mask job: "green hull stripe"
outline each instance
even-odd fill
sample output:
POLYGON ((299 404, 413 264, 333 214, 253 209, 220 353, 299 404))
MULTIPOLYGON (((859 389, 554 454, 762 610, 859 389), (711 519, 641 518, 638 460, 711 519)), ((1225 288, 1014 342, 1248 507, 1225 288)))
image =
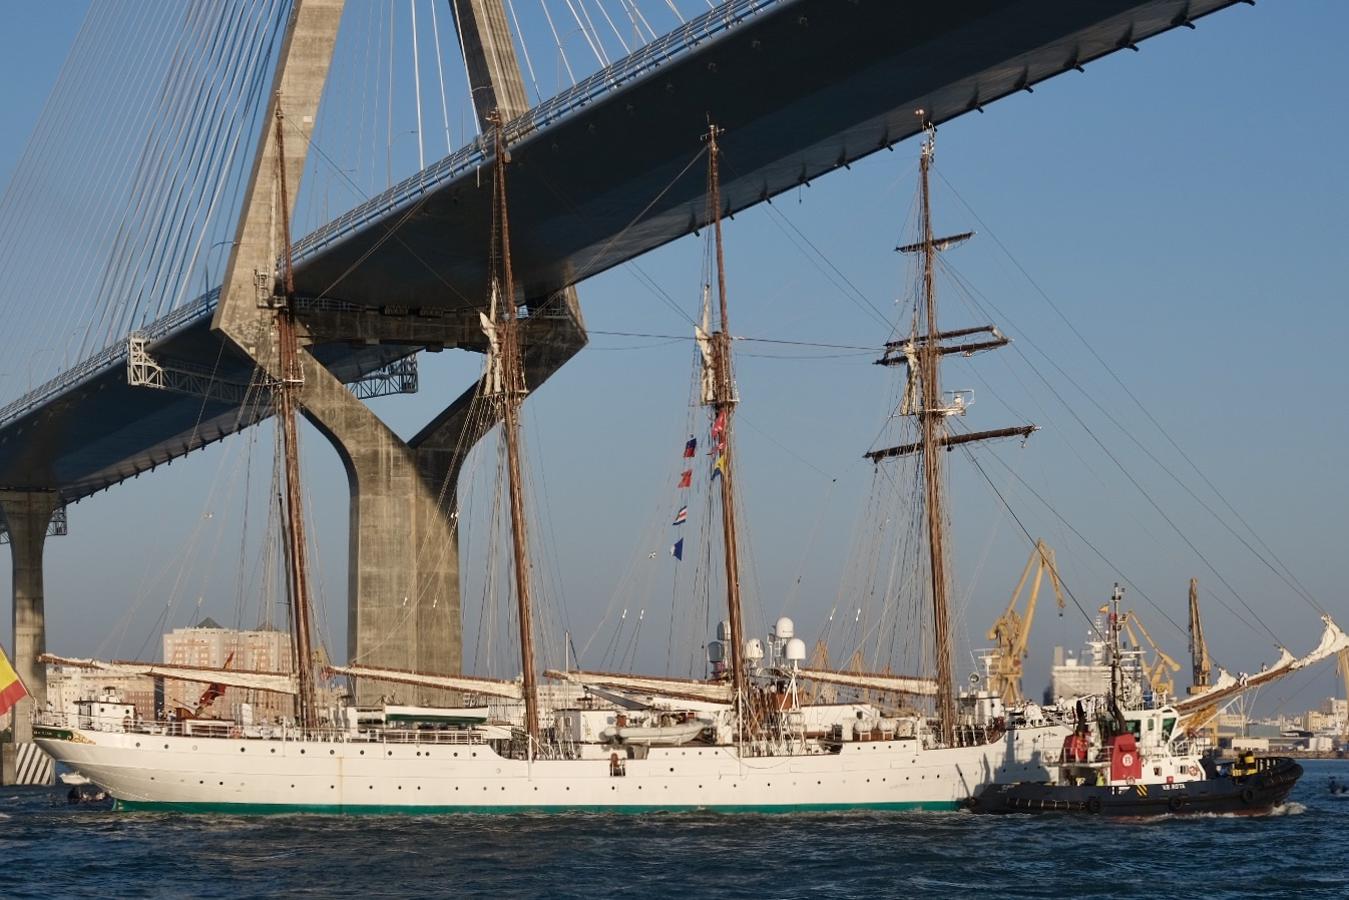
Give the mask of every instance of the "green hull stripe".
POLYGON ((306 804, 239 804, 223 803, 130 801, 116 800, 116 809, 130 812, 169 812, 242 815, 308 814, 335 815, 422 815, 556 813, 596 813, 643 814, 664 812, 750 813, 788 813, 868 810, 948 811, 960 809, 962 804, 955 801, 878 802, 861 804, 835 803, 768 805, 624 805, 432 806, 306 804))

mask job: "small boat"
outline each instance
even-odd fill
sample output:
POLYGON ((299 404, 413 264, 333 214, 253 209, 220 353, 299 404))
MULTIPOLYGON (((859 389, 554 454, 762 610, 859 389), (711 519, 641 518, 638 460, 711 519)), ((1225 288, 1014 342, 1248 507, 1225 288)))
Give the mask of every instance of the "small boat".
POLYGON ((1229 763, 1219 763, 1195 750, 1186 736, 1183 713, 1171 704, 1139 709, 1121 709, 1119 632, 1123 620, 1118 611, 1122 590, 1117 586, 1108 623, 1113 685, 1110 694, 1077 701, 1075 731, 1064 740, 1061 755, 1048 781, 989 784, 966 804, 975 813, 1080 813, 1127 817, 1206 813, 1261 814, 1282 804, 1303 772, 1301 765, 1289 757, 1258 758, 1248 750, 1229 763))
POLYGON ((615 724, 601 731, 601 738, 604 742, 622 745, 679 746, 692 742, 709 729, 714 727, 715 723, 690 716, 662 715, 656 719, 643 722, 630 722, 620 713, 615 724))

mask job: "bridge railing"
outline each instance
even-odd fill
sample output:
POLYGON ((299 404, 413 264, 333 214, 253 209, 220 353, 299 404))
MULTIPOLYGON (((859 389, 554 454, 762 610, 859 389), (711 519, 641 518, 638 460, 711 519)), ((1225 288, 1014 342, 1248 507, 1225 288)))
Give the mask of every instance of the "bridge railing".
MULTIPOLYGON (((695 18, 561 92, 506 124, 507 141, 516 142, 569 116, 605 94, 648 73, 711 38, 772 7, 783 5, 792 0, 731 0, 695 18)), ((373 220, 404 208, 431 188, 485 162, 486 142, 480 138, 298 240, 293 248, 296 261, 302 260, 373 220)), ((14 420, 125 360, 128 342, 120 340, 0 409, 0 427, 14 420)), ((217 288, 180 307, 136 333, 154 341, 163 338, 212 313, 220 292, 217 288)))
MULTIPOLYGON (((28 392, 0 409, 0 426, 5 424, 44 404, 53 397, 63 393, 126 359, 128 348, 127 340, 122 340, 109 346, 35 389, 28 392)), ((219 293, 218 287, 173 311, 135 333, 155 341, 175 332, 180 328, 211 313, 215 308, 219 293)))
MULTIPOLYGON (((569 116, 604 94, 653 70, 713 37, 766 10, 791 0, 731 0, 695 18, 568 88, 509 122, 505 128, 507 142, 515 142, 569 116)), ((302 259, 378 217, 398 210, 427 192, 430 188, 486 161, 486 140, 480 139, 402 181, 297 241, 293 249, 296 259, 302 259)))

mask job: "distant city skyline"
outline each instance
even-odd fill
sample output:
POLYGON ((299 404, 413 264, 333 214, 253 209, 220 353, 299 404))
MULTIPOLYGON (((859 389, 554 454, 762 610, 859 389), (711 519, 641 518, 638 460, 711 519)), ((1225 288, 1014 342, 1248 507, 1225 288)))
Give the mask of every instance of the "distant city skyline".
MULTIPOLYGON (((1021 527, 1053 544, 1073 598, 1089 613, 1127 576, 1128 597, 1172 656, 1188 664, 1183 627, 1188 578, 1200 578, 1207 635, 1217 662, 1238 673, 1274 660, 1276 639, 1301 655, 1320 637, 1319 612, 1256 555, 1283 560, 1318 603, 1349 629, 1345 564, 1349 367, 1344 366, 1349 182, 1340 160, 1349 125, 1336 111, 1348 7, 1324 1, 1232 8, 1108 58, 943 126, 937 135, 937 228, 979 233, 947 258, 976 300, 944 285, 944 315, 951 327, 992 319, 1014 339, 1013 349, 949 365, 946 386, 975 389, 972 429, 1030 420, 1043 428, 1025 446, 999 444, 980 456, 982 471, 951 457, 959 676, 1005 604, 1030 547, 1021 527), (1011 519, 992 487, 1017 511, 1011 519)), ((755 635, 788 613, 808 643, 859 608, 848 564, 873 477, 862 457, 888 417, 896 373, 871 365, 907 285, 896 254, 912 203, 917 143, 905 143, 727 222, 727 265, 737 334, 812 345, 739 343, 740 471, 748 545, 748 608, 755 635)), ((709 629, 673 599, 668 469, 688 434, 689 324, 699 302, 700 241, 691 237, 579 285, 592 344, 528 401, 525 415, 532 470, 539 576, 555 627, 547 637, 560 664, 563 627, 593 660, 616 641, 631 641, 634 665, 658 672, 709 629), (614 634, 622 608, 644 623, 614 634)), ((270 472, 270 426, 264 426, 70 507, 70 534, 47 542, 48 648, 66 655, 142 655, 161 631, 211 617, 231 628, 285 619, 259 568, 270 472)), ((0 41, 1 181, 7 182, 80 22, 80 3, 17 6, 0 41)), ((308 428, 305 453, 324 635, 336 659, 345 656, 347 485, 338 457, 308 428)), ((480 624, 490 453, 465 480, 465 665, 509 667, 509 649, 489 639, 506 619, 480 624)), ((375 402, 399 433, 414 431, 477 375, 478 355, 421 354, 421 394, 375 402)), ((1042 596, 1024 684, 1033 696, 1047 684, 1052 646, 1079 647, 1090 625, 1072 602, 1062 617, 1042 596)), ((1262 713, 1304 708, 1342 691, 1331 664, 1271 687, 1255 703, 1262 713)), ((35 367, 28 348, 5 366, 6 391, 35 367)), ((413 141, 397 151, 395 178, 416 168, 413 141)), ((353 202, 335 195, 316 205, 335 214, 353 202)), ((0 291, 0 304, 33 303, 0 291)))

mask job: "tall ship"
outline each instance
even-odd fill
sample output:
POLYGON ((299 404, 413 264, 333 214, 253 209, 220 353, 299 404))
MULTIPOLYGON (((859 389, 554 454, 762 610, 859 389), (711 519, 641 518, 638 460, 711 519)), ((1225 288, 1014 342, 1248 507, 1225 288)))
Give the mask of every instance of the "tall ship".
POLYGON ((964 392, 942 393, 940 371, 943 356, 995 349, 1008 341, 994 326, 940 331, 934 278, 939 252, 971 235, 938 237, 933 234, 929 190, 936 132, 929 126, 920 154, 920 240, 899 249, 916 257, 921 275, 907 334, 887 345, 882 363, 906 370, 898 417, 912 424, 912 440, 866 454, 878 467, 905 456, 912 461, 922 548, 915 581, 923 583, 930 675, 833 669, 811 661, 791 619, 782 618, 764 638, 748 636, 742 609, 734 437, 737 405, 724 259, 718 127, 706 134, 709 264, 698 327, 699 390, 713 452, 725 607, 709 677, 699 679, 574 669, 539 671, 519 416, 526 392, 507 211, 507 153, 499 121, 495 124, 491 295, 481 321, 489 347, 481 390, 499 425, 510 534, 512 620, 518 625, 519 675, 509 679, 406 672, 361 665, 319 666, 313 646, 296 433, 296 341, 288 246, 276 288, 277 369, 272 380, 284 456, 284 543, 295 650, 291 673, 255 672, 47 657, 60 664, 196 681, 293 695, 295 720, 271 726, 190 714, 148 723, 112 696, 82 703, 74 716, 47 714, 35 725, 35 739, 47 753, 109 792, 120 808, 234 812, 427 813, 542 811, 957 809, 989 784, 1045 780, 1072 723, 1020 716, 988 689, 958 690, 953 675, 944 451, 985 439, 1030 435, 1035 426, 955 433, 949 423, 967 410, 964 392), (452 708, 322 708, 318 686, 325 676, 440 689, 463 701, 452 708), (539 676, 579 688, 578 702, 545 705, 539 676))

